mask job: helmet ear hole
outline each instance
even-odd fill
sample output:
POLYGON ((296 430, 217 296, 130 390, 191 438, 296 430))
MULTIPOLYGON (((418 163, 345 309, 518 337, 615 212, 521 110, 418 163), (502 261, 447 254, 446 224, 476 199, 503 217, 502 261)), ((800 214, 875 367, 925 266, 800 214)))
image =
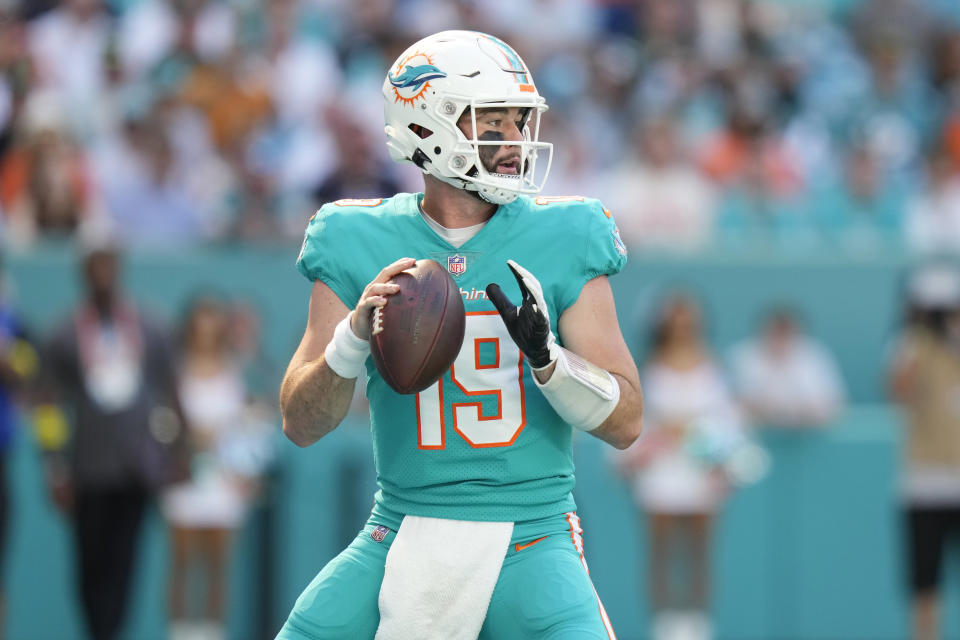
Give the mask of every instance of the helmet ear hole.
POLYGON ((422 139, 425 139, 433 135, 433 131, 427 128, 420 125, 414 123, 410 123, 408 127, 413 133, 422 139))

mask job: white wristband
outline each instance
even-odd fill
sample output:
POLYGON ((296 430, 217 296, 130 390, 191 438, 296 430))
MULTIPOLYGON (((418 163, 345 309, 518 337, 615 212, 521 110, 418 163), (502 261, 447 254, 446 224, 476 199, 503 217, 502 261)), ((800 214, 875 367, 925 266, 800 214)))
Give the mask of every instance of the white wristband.
POLYGON ((325 362, 332 371, 341 377, 349 379, 358 377, 363 370, 366 359, 370 353, 369 341, 361 339, 354 334, 350 323, 353 314, 352 310, 336 327, 333 337, 326 347, 324 352, 325 362))
POLYGON ((555 370, 547 382, 542 384, 533 376, 535 382, 556 412, 568 423, 578 429, 590 432, 606 420, 618 404, 620 397, 620 388, 616 379, 607 371, 558 346, 555 370))

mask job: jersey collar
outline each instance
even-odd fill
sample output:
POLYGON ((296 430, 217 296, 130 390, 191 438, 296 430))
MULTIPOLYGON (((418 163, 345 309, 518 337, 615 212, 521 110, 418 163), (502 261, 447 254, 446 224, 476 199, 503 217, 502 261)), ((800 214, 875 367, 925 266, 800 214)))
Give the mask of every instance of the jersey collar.
POLYGON ((408 204, 410 214, 418 217, 421 230, 438 243, 451 250, 469 250, 486 243, 485 238, 490 237, 498 237, 511 226, 521 206, 522 198, 518 198, 511 203, 500 205, 489 220, 483 223, 483 227, 474 235, 459 247, 454 246, 435 229, 431 225, 425 218, 421 205, 424 195, 421 191, 421 193, 411 194, 408 204))

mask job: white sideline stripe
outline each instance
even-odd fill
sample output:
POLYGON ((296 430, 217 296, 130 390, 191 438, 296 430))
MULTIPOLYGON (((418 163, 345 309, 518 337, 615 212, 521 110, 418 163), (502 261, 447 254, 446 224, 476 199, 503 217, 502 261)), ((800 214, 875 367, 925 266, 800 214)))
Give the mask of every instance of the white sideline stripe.
POLYGON ((578 554, 592 588, 596 597, 603 624, 610 640, 617 640, 614 630, 597 591, 589 575, 589 569, 583 553, 583 549, 582 530, 580 526, 580 518, 573 512, 565 513, 568 524, 570 528, 571 539, 578 554))

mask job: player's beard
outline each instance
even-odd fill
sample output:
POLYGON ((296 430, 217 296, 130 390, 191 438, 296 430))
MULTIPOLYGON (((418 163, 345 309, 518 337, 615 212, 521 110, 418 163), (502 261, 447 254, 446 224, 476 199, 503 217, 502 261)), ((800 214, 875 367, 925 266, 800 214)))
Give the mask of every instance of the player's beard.
MULTIPOLYGON (((503 146, 485 145, 478 145, 478 153, 480 161, 486 171, 492 175, 518 176, 523 174, 526 168, 522 160, 522 155, 519 150, 519 145, 509 144, 503 146), (506 160, 516 160, 517 174, 503 173, 497 171, 497 166, 506 160), (518 151, 516 153, 509 147, 517 147, 518 151)), ((503 135, 497 132, 485 132, 479 136, 478 141, 503 141, 503 135)))

